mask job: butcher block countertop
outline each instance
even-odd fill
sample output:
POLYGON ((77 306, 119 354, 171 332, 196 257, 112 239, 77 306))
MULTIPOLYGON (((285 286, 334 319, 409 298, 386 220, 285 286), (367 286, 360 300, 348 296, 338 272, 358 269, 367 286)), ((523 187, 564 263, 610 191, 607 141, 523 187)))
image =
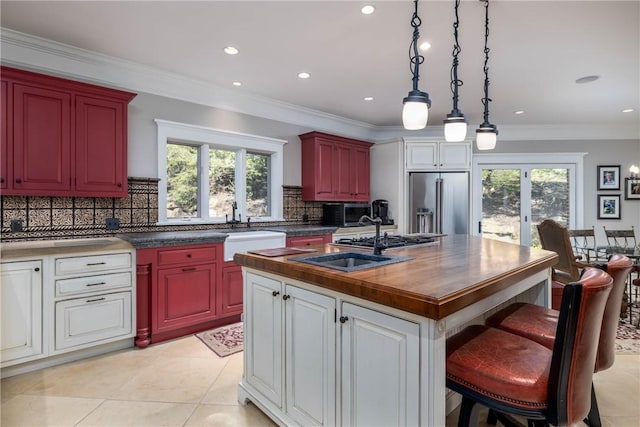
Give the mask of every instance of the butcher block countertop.
MULTIPOLYGON (((347 273, 328 268, 315 266, 290 260, 301 255, 293 255, 278 257, 268 257, 247 253, 237 253, 234 257, 235 262, 243 266, 312 284, 327 289, 353 296, 436 320, 442 319, 454 313, 553 265, 557 262, 557 255, 553 252, 473 236, 458 235, 441 238, 438 245, 386 250, 386 254, 413 257, 409 261, 347 273)), ((312 247, 317 250, 317 254, 352 251, 356 249, 327 245, 312 247)), ((371 252, 370 249, 357 249, 359 251, 371 252)))

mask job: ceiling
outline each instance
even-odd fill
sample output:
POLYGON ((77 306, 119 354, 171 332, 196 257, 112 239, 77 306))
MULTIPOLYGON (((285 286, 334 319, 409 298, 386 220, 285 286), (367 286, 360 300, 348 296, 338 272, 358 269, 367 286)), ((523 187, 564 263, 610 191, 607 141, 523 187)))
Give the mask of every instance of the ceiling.
MULTIPOLYGON (((274 1, 1 1, 2 27, 160 69, 219 86, 266 97, 379 127, 401 126, 402 100, 411 88, 408 53, 411 34, 410 20, 414 5, 408 0, 274 1), (360 8, 367 3, 377 7, 373 15, 361 15, 360 8), (240 53, 231 57, 223 52, 224 46, 236 46, 240 53), (303 70, 312 75, 304 81, 296 77, 303 70), (232 81, 242 81, 242 87, 231 87, 232 81), (374 101, 362 100, 369 95, 374 101)), ((640 1, 494 1, 490 3, 489 69, 490 121, 498 126, 611 125, 640 127, 640 1), (598 81, 576 85, 576 79, 591 75, 601 76, 598 81), (631 107, 632 113, 621 113, 631 107)), ((453 1, 420 1, 421 36, 432 44, 421 68, 420 89, 429 93, 432 101, 428 125, 440 125, 451 108, 450 75, 452 43, 453 1)), ((464 83, 460 90, 460 106, 473 130, 482 120, 484 6, 480 0, 463 0, 460 9, 460 78, 464 83)))

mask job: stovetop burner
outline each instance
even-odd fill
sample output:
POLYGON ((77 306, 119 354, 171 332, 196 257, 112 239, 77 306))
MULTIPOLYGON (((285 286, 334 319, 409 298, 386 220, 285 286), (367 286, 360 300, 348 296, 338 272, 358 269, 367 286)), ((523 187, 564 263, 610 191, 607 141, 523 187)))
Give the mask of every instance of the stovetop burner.
MULTIPOLYGON (((386 237, 387 248, 393 248, 418 245, 422 244, 431 243, 435 241, 434 237, 415 236, 403 236, 391 235, 386 237)), ((337 240, 336 244, 365 247, 374 247, 374 237, 365 237, 363 238, 344 238, 337 240)))

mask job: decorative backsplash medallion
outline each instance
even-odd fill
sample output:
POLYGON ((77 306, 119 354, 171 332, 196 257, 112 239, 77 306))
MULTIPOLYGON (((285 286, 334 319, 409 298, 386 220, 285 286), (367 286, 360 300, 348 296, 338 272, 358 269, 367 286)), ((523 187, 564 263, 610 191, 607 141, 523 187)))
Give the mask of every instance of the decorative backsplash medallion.
MULTIPOLYGON (((158 210, 158 178, 139 178, 129 177, 128 182, 128 198, 50 197, 22 196, 0 196, 0 223, 1 241, 32 240, 110 236, 118 233, 160 231, 172 231, 227 228, 226 224, 205 225, 201 224, 193 225, 157 226, 158 210), (120 226, 115 230, 107 230, 107 219, 117 219, 120 226)), ((320 224, 322 215, 322 202, 302 202, 302 186, 283 186, 283 214, 286 222, 259 223, 260 226, 310 224, 320 224), (309 222, 302 221, 305 213, 309 222)))

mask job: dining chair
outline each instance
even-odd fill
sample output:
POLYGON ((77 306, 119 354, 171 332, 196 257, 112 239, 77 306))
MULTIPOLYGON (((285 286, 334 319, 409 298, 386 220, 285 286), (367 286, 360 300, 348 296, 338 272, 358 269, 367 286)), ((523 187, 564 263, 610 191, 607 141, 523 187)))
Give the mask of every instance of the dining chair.
POLYGON ((635 231, 633 226, 628 230, 607 230, 605 225, 603 227, 607 240, 607 247, 606 249, 608 253, 622 253, 628 255, 633 255, 637 244, 635 235, 635 231))
POLYGON ((586 261, 588 263, 599 261, 606 261, 607 257, 607 253, 598 249, 596 243, 595 230, 593 225, 591 229, 570 229, 568 230, 574 252, 576 256, 582 256, 586 261))
POLYGON ((489 408, 507 425, 517 424, 509 415, 525 416, 529 426, 568 425, 580 422, 588 416, 591 407, 592 381, 603 314, 612 285, 612 278, 605 272, 596 268, 587 268, 579 281, 569 283, 564 287, 553 349, 548 348, 532 340, 495 328, 484 325, 471 325, 446 340, 446 380, 448 388, 462 395, 458 427, 468 426, 471 422, 474 405, 478 403, 489 408))
MULTIPOLYGON (((559 311, 528 303, 514 303, 486 319, 485 324, 532 340, 550 349, 554 347, 559 316, 559 311)), ((620 317, 620 309, 627 278, 633 267, 633 262, 626 256, 619 254, 614 254, 602 268, 613 278, 612 287, 604 311, 599 339, 597 345, 597 355, 594 369, 594 373, 607 369, 613 365, 615 358, 615 342, 617 329, 620 317)), ((591 403, 592 407, 588 417, 589 425, 593 427, 601 426, 600 418, 595 393, 593 391, 591 403)))
POLYGON ((562 283, 567 283, 579 280, 582 269, 590 264, 579 261, 580 257, 574 254, 568 229, 554 220, 546 219, 537 225, 538 232, 541 244, 543 249, 556 252, 559 258, 557 263, 552 267, 552 280, 562 283))

